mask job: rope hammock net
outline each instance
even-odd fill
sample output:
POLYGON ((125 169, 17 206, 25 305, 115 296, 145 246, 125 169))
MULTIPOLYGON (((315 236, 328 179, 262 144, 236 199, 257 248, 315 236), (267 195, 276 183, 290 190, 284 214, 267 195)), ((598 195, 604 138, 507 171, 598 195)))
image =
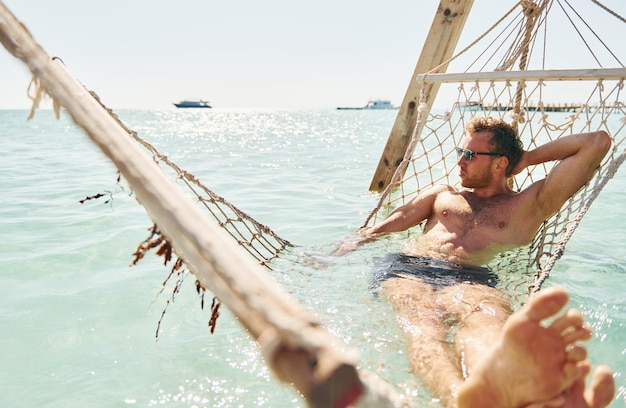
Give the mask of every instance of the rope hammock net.
MULTIPOLYGON (((607 69, 531 70, 533 47, 542 40, 548 21, 548 12, 554 3, 550 0, 536 3, 521 1, 481 37, 446 63, 452 63, 483 42, 491 41, 488 48, 497 50, 490 54, 483 50, 469 66, 483 65, 481 71, 438 74, 439 66, 419 77, 423 87, 437 85, 440 93, 457 94, 448 109, 428 109, 433 104, 423 93, 418 109, 418 118, 411 142, 403 160, 377 205, 366 219, 363 228, 383 218, 394 208, 412 199, 418 192, 438 184, 458 186, 459 182, 455 176, 456 148, 463 137, 465 124, 476 115, 501 117, 516 127, 526 150, 566 135, 604 129, 613 139, 613 145, 592 180, 567 202, 560 211, 544 222, 530 245, 504 253, 487 266, 502 274, 502 283, 515 295, 520 296, 540 289, 590 205, 610 178, 615 174, 625 157, 624 147, 626 108, 622 100, 626 71, 622 63, 608 50, 620 68, 607 69), (574 86, 576 90, 575 102, 563 104, 563 95, 570 95, 574 86), (494 60, 497 67, 490 72, 487 68, 494 60), (516 63, 520 70, 512 70, 516 63), (489 39, 489 35, 502 40, 489 39)), ((271 261, 279 257, 286 260, 290 256, 283 250, 295 246, 205 186, 191 173, 182 169, 127 127, 129 134, 152 154, 153 159, 194 195, 197 201, 240 246, 262 265, 271 269, 271 261)), ((528 169, 511 180, 515 189, 520 190, 547 175, 554 163, 547 163, 528 169)), ((594 1, 603 10, 624 22, 623 17, 594 1)), ((546 64, 543 58, 539 63, 542 67, 546 64)))
MULTIPOLYGON (((499 43, 493 39, 488 47, 496 50, 492 55, 483 50, 477 59, 471 62, 470 67, 482 64, 481 71, 456 74, 437 74, 438 66, 420 77, 423 87, 436 84, 441 94, 454 92, 457 96, 449 109, 428 109, 429 101, 423 94, 418 109, 418 118, 411 142, 403 160, 376 207, 366 219, 363 228, 383 218, 394 208, 412 199, 418 192, 438 184, 458 186, 459 182, 455 175, 456 154, 454 150, 463 137, 465 124, 476 115, 501 117, 516 127, 524 146, 528 150, 565 135, 604 129, 613 139, 613 148, 605 158, 594 177, 554 215, 544 223, 529 246, 503 253, 487 266, 501 274, 504 285, 514 294, 519 295, 539 290, 564 250, 566 244, 593 201, 624 160, 624 147, 626 107, 622 101, 626 73, 621 62, 615 58, 621 68, 587 70, 529 70, 532 60, 531 51, 547 24, 552 1, 535 3, 522 1, 477 40, 446 63, 452 63, 482 42, 489 40, 488 34, 504 39, 499 43), (571 95, 572 84, 577 88, 575 103, 560 104, 564 94, 571 95), (496 70, 488 71, 486 67, 498 58, 496 70), (493 34, 500 25, 504 27, 499 33, 493 34), (512 70, 517 62, 520 70, 512 70)), ((271 261, 277 257, 288 258, 284 250, 294 245, 209 189, 193 174, 179 167, 133 131, 122 124, 133 138, 149 151, 155 161, 195 196, 196 200, 240 246, 262 265, 271 269, 271 261)), ((528 169, 511 180, 515 189, 520 190, 547 175, 554 163, 547 163, 528 169)), ((624 21, 620 16, 600 4, 602 10, 624 21)))
MULTIPOLYGON (((457 158, 455 147, 460 145, 465 124, 476 115, 498 117, 518 125, 520 137, 526 149, 531 149, 564 135, 603 129, 613 136, 613 147, 590 182, 564 204, 561 210, 544 222, 530 245, 503 253, 488 265, 493 270, 502 274, 504 285, 515 293, 523 293, 530 289, 537 291, 549 275, 554 264, 563 253, 564 247, 593 201, 624 160, 624 105, 619 101, 624 79, 609 81, 597 79, 590 85, 594 88, 587 100, 577 106, 561 107, 557 113, 548 112, 549 107, 540 102, 534 107, 527 103, 537 94, 547 95, 546 88, 551 85, 547 80, 524 81, 522 98, 525 109, 516 111, 508 94, 515 85, 508 80, 457 84, 459 99, 453 103, 452 111, 439 114, 431 112, 422 119, 423 132, 412 140, 413 154, 405 159, 394 176, 391 186, 383 194, 376 209, 371 213, 363 226, 368 226, 387 216, 392 209, 410 200, 420 191, 439 184, 459 186, 455 165, 457 158), (495 96, 494 104, 486 105, 495 96), (505 95, 507 102, 500 102, 505 95)), ((543 178, 548 174, 554 163, 547 163, 528 169, 511 180, 518 191, 543 178)))
MULTIPOLYGON (((488 266, 495 271, 516 273, 505 275, 504 281, 518 292, 530 289, 539 290, 555 263, 562 254, 566 244, 591 204, 625 159, 624 143, 626 106, 621 101, 625 77, 609 80, 594 77, 585 80, 589 93, 584 101, 576 104, 555 106, 542 103, 550 96, 561 91, 549 87, 561 84, 564 79, 545 79, 522 80, 515 83, 508 79, 496 80, 492 79, 468 80, 453 85, 458 88, 457 98, 449 112, 421 114, 417 124, 424 129, 419 137, 415 131, 409 151, 388 188, 381 196, 377 206, 366 219, 363 228, 383 218, 394 208, 412 199, 418 192, 438 184, 458 186, 459 182, 455 177, 456 157, 455 147, 460 144, 465 124, 476 115, 501 117, 518 126, 518 131, 526 149, 531 149, 564 135, 604 129, 613 137, 613 148, 607 155, 593 178, 554 215, 544 223, 529 246, 503 253, 488 266), (513 90, 521 85, 521 108, 516 108, 513 90)), ((273 260, 279 257, 288 258, 284 250, 295 246, 290 241, 277 235, 270 227, 259 222, 202 183, 195 175, 181 168, 120 121, 134 139, 151 153, 153 159, 179 183, 194 195, 195 199, 228 234, 260 264, 270 269, 273 260)), ((512 180, 515 189, 520 190, 547 175, 554 163, 546 163, 524 171, 512 180)))

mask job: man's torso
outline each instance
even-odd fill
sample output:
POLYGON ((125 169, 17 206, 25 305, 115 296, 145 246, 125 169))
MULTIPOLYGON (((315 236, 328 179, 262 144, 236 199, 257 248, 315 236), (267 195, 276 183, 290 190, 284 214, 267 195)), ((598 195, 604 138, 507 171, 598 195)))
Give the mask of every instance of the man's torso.
POLYGON ((434 202, 431 215, 424 228, 424 235, 420 236, 417 242, 411 243, 404 251, 410 254, 427 256, 470 265, 484 265, 501 252, 527 244, 535 234, 539 224, 528 214, 533 214, 533 209, 529 207, 528 197, 522 193, 504 194, 487 198, 481 198, 469 191, 452 191, 439 193, 434 202))

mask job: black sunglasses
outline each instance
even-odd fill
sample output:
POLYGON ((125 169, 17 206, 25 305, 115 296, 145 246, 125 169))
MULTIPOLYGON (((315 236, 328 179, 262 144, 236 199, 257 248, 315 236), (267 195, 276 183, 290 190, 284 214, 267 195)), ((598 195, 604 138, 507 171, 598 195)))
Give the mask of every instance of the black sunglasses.
POLYGON ((462 156, 468 162, 470 162, 475 155, 499 156, 503 156, 505 155, 499 153, 485 152, 475 152, 471 150, 459 148, 458 147, 454 150, 456 150, 457 156, 460 159, 462 156))

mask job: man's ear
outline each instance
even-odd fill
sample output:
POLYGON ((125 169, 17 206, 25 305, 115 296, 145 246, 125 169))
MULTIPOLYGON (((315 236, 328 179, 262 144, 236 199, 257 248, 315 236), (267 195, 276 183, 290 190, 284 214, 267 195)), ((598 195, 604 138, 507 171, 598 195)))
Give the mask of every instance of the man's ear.
POLYGON ((505 156, 501 156, 497 158, 496 169, 499 170, 506 170, 509 164, 509 161, 507 157, 505 156))

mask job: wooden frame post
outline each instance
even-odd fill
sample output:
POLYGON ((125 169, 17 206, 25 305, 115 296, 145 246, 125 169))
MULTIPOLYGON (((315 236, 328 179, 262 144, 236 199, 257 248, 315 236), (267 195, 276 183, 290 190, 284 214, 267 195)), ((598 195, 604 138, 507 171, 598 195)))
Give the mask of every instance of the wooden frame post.
MULTIPOLYGON (((442 66, 434 72, 446 72, 447 64, 441 65, 452 56, 474 0, 441 0, 423 48, 407 90, 376 171, 369 187, 370 191, 381 192, 388 186, 396 170, 402 161, 409 145, 414 131, 419 133, 422 129, 415 129, 422 85, 417 81, 417 76, 428 72, 435 67, 442 66)), ((439 84, 427 85, 424 90, 429 112, 439 88, 439 84)))

